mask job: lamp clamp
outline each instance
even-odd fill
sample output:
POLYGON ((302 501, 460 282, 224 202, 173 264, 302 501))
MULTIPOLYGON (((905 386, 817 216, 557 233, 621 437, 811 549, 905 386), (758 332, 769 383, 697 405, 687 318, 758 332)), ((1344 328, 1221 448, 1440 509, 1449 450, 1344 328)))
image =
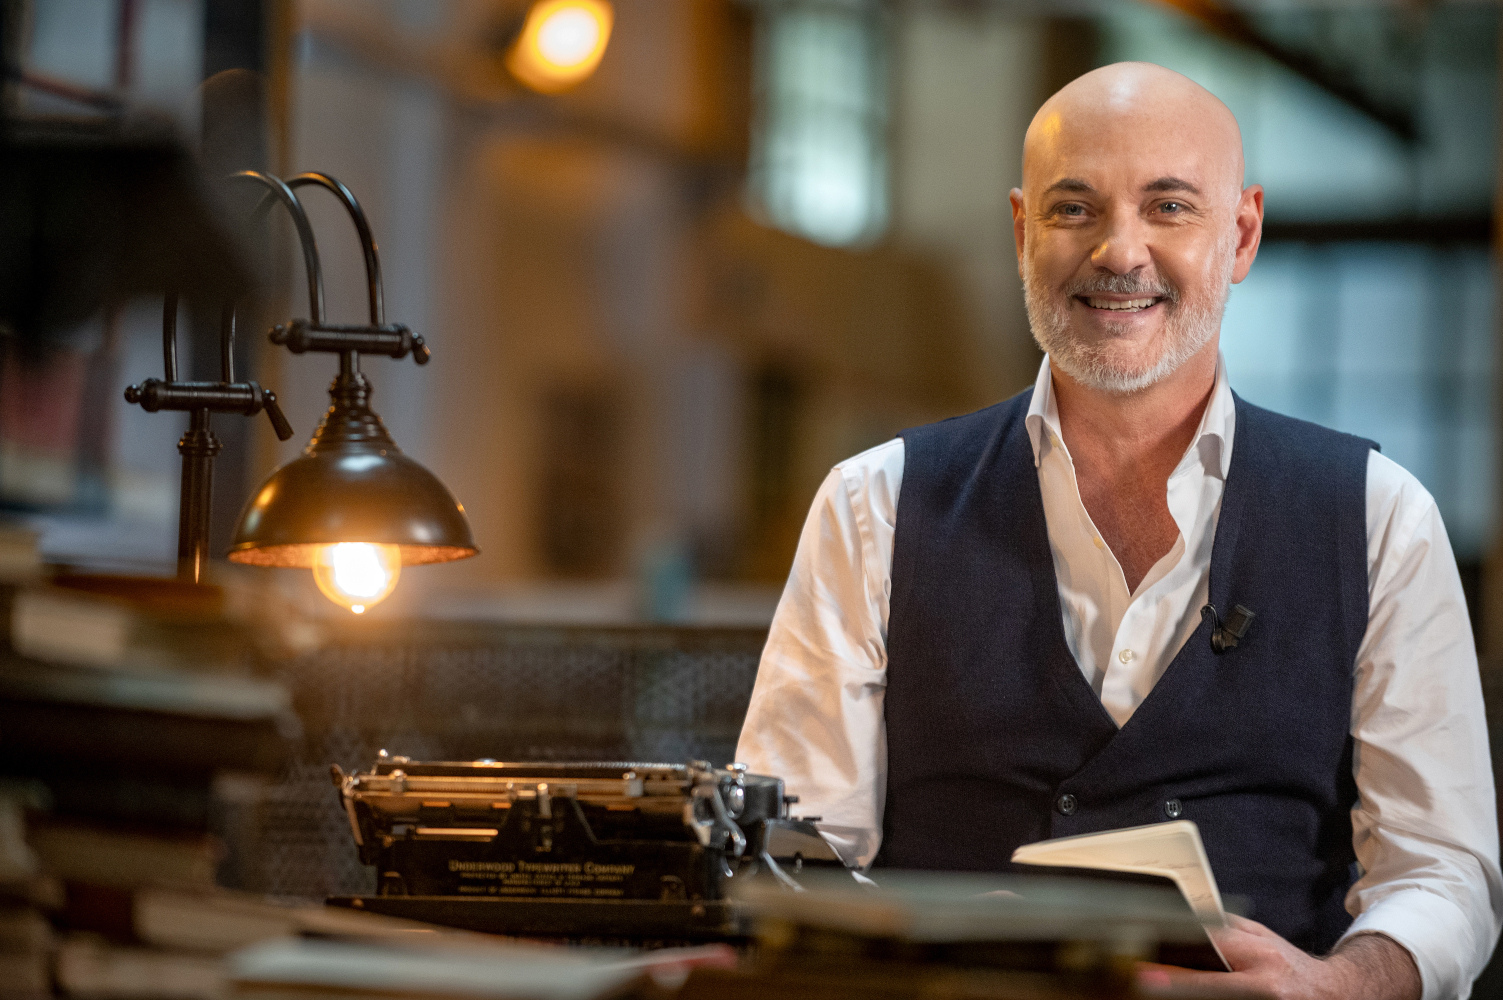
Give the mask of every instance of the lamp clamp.
POLYGON ((279 440, 285 441, 293 437, 293 429, 280 408, 275 393, 253 381, 232 383, 220 382, 184 382, 149 378, 140 383, 127 387, 124 395, 128 403, 139 405, 147 412, 205 410, 211 412, 234 413, 250 416, 265 411, 279 440))
POLYGON ((420 334, 415 334, 404 324, 360 325, 341 325, 319 324, 303 319, 294 319, 273 327, 268 336, 272 344, 286 347, 291 353, 299 355, 310 352, 345 354, 351 352, 381 355, 398 360, 411 354, 416 365, 424 365, 430 360, 431 352, 420 334))

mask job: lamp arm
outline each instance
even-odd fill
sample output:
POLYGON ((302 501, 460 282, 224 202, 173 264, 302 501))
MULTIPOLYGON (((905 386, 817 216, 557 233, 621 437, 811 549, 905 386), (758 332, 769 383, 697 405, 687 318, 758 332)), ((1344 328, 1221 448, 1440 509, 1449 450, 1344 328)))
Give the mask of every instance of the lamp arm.
POLYGON ((382 278, 377 246, 365 214, 357 199, 345 184, 323 172, 306 172, 287 179, 286 183, 291 190, 310 185, 322 187, 335 195, 345 207, 357 231, 364 257, 367 278, 370 321, 373 326, 384 325, 384 302, 382 278))
MULTIPOLYGON (((276 177, 256 171, 240 171, 229 176, 228 180, 250 180, 268 188, 271 196, 282 203, 292 217, 303 253, 308 284, 309 310, 310 319, 315 324, 323 323, 324 301, 322 274, 313 230, 299 201, 288 185, 276 177)), ((258 206, 254 214, 258 215, 268 207, 270 199, 266 199, 258 206)))
MULTIPOLYGON (((367 280, 370 318, 372 326, 384 326, 384 301, 382 279, 377 245, 364 212, 357 199, 346 185, 329 175, 321 172, 306 172, 286 179, 285 183, 291 189, 307 186, 319 186, 331 192, 340 200, 354 223, 364 256, 367 280)), ((256 214, 266 211, 273 196, 269 194, 256 209, 256 214)))

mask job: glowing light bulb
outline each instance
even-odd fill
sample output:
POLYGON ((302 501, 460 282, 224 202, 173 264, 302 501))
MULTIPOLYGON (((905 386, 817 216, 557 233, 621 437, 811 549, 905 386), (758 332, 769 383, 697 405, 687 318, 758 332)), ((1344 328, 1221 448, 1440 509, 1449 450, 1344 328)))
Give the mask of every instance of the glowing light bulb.
POLYGON ((398 580, 402 566, 399 546, 367 543, 339 543, 322 546, 315 555, 313 570, 315 582, 326 597, 358 615, 390 595, 398 580))
POLYGON ((572 68, 586 61, 594 52, 601 34, 599 21, 586 10, 575 7, 561 8, 542 23, 538 33, 538 51, 547 61, 561 68, 572 68))
POLYGON ((613 10, 606 0, 540 0, 529 12, 520 36, 507 57, 507 66, 516 77, 529 87, 542 92, 554 92, 566 89, 588 77, 598 65, 606 49, 613 22, 613 10))

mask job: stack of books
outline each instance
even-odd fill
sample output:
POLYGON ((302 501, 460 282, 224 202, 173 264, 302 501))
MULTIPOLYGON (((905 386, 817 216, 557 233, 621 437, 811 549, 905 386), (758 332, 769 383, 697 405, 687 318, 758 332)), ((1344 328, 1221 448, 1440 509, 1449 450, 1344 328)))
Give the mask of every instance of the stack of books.
POLYGON ((272 677, 243 623, 227 612, 225 591, 167 580, 52 573, 0 544, 0 907, 0 982, 4 996, 175 997, 219 996, 223 950, 260 939, 220 908, 232 897, 215 887, 225 851, 215 835, 217 790, 228 781, 269 780, 288 757, 299 726, 286 688, 272 677), (210 948, 185 941, 181 929, 193 924, 229 929, 210 948))

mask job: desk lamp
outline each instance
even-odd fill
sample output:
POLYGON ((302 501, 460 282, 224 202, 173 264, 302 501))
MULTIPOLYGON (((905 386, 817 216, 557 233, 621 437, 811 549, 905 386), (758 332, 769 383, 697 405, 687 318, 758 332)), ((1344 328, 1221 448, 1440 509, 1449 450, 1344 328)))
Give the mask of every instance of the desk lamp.
MULTIPOLYGON (((400 359, 410 354, 420 366, 431 356, 422 338, 402 324, 386 324, 378 250, 362 208, 346 186, 324 173, 306 173, 287 179, 286 187, 320 186, 337 197, 353 221, 365 258, 370 324, 353 326, 324 324, 320 310, 310 309, 310 320, 293 319, 272 329, 270 340, 297 355, 310 352, 339 354, 339 372, 330 386, 331 405, 302 456, 277 469, 256 492, 241 515, 228 558, 233 562, 266 566, 312 568, 319 589, 334 602, 359 615, 390 594, 404 565, 444 562, 478 554, 463 509, 434 475, 401 452, 369 403, 372 387, 360 368, 361 352, 400 359)), ((256 212, 266 211, 277 191, 270 176, 249 171, 234 176, 257 179, 274 189, 256 212)), ((305 253, 316 255, 311 234, 299 229, 305 253)))

